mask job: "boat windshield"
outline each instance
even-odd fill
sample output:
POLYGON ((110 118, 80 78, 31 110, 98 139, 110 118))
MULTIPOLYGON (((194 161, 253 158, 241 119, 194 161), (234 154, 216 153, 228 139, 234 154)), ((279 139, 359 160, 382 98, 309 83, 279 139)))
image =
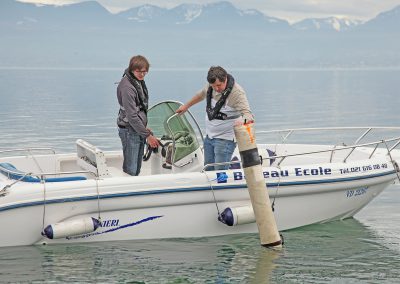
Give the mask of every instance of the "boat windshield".
POLYGON ((149 109, 148 116, 148 127, 153 131, 154 135, 163 141, 171 141, 175 143, 173 159, 174 163, 178 161, 197 150, 200 146, 194 130, 187 117, 186 113, 182 115, 176 115, 175 111, 178 109, 181 104, 177 102, 172 102, 168 101, 157 104, 149 109))

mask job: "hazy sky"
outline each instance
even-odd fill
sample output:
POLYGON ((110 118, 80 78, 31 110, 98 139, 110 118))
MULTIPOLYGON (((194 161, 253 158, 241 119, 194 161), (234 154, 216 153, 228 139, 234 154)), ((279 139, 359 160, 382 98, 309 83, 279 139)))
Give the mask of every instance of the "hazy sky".
MULTIPOLYGON (((389 10, 400 4, 400 0, 231 0, 230 2, 240 9, 256 9, 267 15, 287 20, 291 23, 305 18, 334 16, 351 18, 352 19, 367 20, 372 18, 381 12, 389 10)), ((172 8, 183 3, 191 3, 204 4, 221 0, 96 0, 113 13, 146 4, 151 4, 166 8, 172 8)), ((81 2, 84 0, 18 0, 22 2, 40 3, 47 4, 55 4, 60 5, 81 2)))

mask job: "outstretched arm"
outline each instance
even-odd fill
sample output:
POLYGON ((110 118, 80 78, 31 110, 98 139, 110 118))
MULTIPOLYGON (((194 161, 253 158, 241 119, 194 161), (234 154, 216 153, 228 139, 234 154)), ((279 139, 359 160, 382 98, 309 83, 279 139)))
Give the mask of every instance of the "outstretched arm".
POLYGON ((180 106, 176 111, 176 113, 181 114, 185 113, 190 107, 196 104, 204 99, 204 95, 203 95, 202 91, 200 91, 194 96, 186 103, 185 104, 180 106))

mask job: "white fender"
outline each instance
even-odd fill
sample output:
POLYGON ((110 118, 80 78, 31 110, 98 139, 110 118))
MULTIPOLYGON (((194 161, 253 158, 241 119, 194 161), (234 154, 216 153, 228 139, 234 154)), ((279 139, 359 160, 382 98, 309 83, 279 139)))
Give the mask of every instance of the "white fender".
POLYGON ((233 207, 229 207, 224 210, 220 215, 219 220, 225 224, 229 226, 233 226, 245 224, 253 223, 256 221, 254 213, 252 206, 248 205, 248 206, 233 207))
POLYGON ((91 217, 87 217, 85 218, 69 220, 49 225, 43 230, 42 235, 50 239, 56 239, 61 238, 88 233, 95 231, 101 224, 99 220, 91 217))

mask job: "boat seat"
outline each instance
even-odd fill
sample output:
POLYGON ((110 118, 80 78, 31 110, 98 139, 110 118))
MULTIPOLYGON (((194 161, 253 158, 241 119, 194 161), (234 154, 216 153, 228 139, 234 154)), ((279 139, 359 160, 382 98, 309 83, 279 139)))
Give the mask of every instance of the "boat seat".
MULTIPOLYGON (((9 179, 20 180, 20 181, 38 183, 42 181, 40 178, 27 175, 26 174, 26 173, 19 170, 13 165, 9 163, 0 163, 0 172, 4 175, 8 177, 9 179)), ((67 176, 69 177, 65 177, 45 178, 44 181, 47 182, 62 182, 73 181, 86 180, 86 177, 82 176, 67 176)))
POLYGON ((81 139, 78 139, 76 142, 78 159, 77 160, 77 164, 82 168, 93 173, 97 174, 97 176, 102 178, 110 176, 106 162, 106 159, 103 151, 88 142, 81 139))

